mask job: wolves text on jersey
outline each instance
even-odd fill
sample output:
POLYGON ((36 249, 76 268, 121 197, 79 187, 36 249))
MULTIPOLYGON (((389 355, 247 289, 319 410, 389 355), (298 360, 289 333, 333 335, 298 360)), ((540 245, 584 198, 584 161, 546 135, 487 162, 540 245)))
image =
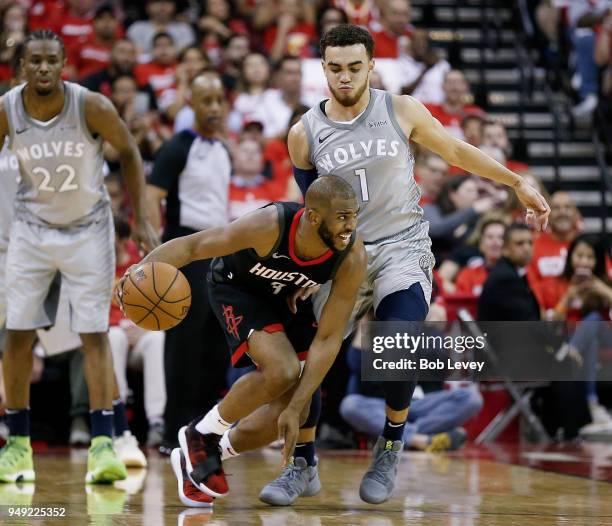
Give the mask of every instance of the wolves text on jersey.
POLYGON ((349 143, 348 145, 334 148, 332 152, 320 156, 316 161, 320 168, 331 172, 336 166, 346 164, 349 160, 358 160, 365 157, 365 158, 377 156, 380 157, 395 157, 398 155, 400 142, 396 140, 387 141, 387 139, 379 138, 375 140, 361 141, 357 143, 349 143))

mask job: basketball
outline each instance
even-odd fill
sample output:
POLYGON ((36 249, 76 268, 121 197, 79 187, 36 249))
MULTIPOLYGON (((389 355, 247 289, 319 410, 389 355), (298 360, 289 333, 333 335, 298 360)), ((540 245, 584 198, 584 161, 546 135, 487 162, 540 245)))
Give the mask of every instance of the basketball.
POLYGON ((141 265, 131 272, 123 285, 122 300, 124 311, 127 317, 140 327, 147 330, 157 331, 170 329, 182 321, 188 313, 191 303, 191 292, 189 283, 183 274, 173 266, 162 262, 154 262, 141 265))

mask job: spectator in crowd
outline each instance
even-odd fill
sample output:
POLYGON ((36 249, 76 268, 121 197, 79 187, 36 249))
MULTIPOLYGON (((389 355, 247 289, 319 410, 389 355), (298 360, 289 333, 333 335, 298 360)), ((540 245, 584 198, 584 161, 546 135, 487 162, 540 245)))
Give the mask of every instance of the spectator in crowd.
POLYGON ((223 83, 228 93, 232 93, 237 89, 242 73, 242 67, 245 57, 249 54, 250 48, 250 44, 249 37, 244 34, 232 34, 224 43, 222 49, 222 61, 220 67, 223 83))
MULTIPOLYGON (((117 77, 125 75, 129 76, 133 76, 134 70, 137 64, 137 58, 136 47, 130 40, 124 39, 119 39, 114 42, 110 55, 110 62, 108 67, 81 80, 80 83, 89 89, 103 94, 111 99, 112 83, 117 77)), ((146 93, 149 102, 148 109, 153 110, 157 110, 157 104, 154 91, 148 83, 139 87, 139 91, 146 93)))
POLYGON ((462 118, 467 114, 479 113, 484 116, 484 110, 468 102, 471 98, 467 81, 463 72, 454 69, 447 72, 444 77, 443 87, 444 95, 444 101, 440 104, 430 104, 426 105, 433 116, 440 121, 443 126, 452 134, 458 138, 464 140, 465 138, 461 125, 462 118))
POLYGON ((145 55, 142 60, 147 60, 149 54, 153 52, 155 36, 161 33, 169 34, 177 52, 179 52, 184 48, 195 43, 195 34, 191 26, 184 22, 177 21, 175 18, 175 3, 171 0, 147 0, 146 5, 146 9, 148 16, 148 20, 137 21, 129 27, 127 34, 128 38, 135 43, 140 53, 145 55))
POLYGON ((467 242, 473 247, 477 247, 480 256, 470 258, 467 263, 458 273, 455 282, 455 293, 479 296, 491 269, 496 265, 502 254, 503 241, 506 225, 501 216, 483 216, 479 222, 473 236, 467 242))
POLYGON ((174 41, 170 34, 161 32, 155 35, 153 39, 152 58, 150 62, 139 64, 134 68, 134 76, 137 80, 138 86, 142 88, 148 84, 152 87, 155 93, 157 105, 162 112, 165 112, 169 106, 173 103, 176 97, 176 85, 177 53, 174 41))
POLYGON ((450 168, 447 162, 436 154, 427 150, 421 149, 416 161, 415 168, 415 178, 421 189, 422 196, 419 204, 422 206, 436 202, 439 196, 446 179, 448 178, 450 168))
POLYGON ((112 213, 114 217, 122 216, 129 217, 132 215, 126 207, 126 192, 125 192, 123 180, 120 173, 116 172, 112 172, 104 179, 105 186, 109 195, 112 213))
POLYGON ((316 18, 316 35, 315 39, 312 43, 313 48, 312 52, 312 56, 320 56, 319 41, 329 30, 341 24, 348 23, 348 17, 344 11, 334 6, 324 5, 318 12, 316 18))
POLYGON ((67 50, 68 56, 68 66, 71 70, 69 74, 71 78, 83 79, 106 68, 109 64, 111 53, 119 25, 112 6, 108 4, 104 4, 96 9, 92 24, 93 31, 87 37, 83 37, 67 50))
POLYGON ((568 14, 571 36, 576 56, 575 67, 580 79, 579 95, 581 102, 573 108, 573 113, 576 118, 590 117, 597 104, 599 87, 598 80, 599 73, 595 59, 595 30, 599 27, 610 12, 612 8, 609 0, 573 0, 569 5, 568 14))
POLYGON ((229 119, 230 132, 239 133, 246 122, 260 121, 264 127, 264 137, 269 138, 284 136, 287 130, 288 124, 292 109, 289 105, 297 105, 299 99, 295 103, 298 90, 296 88, 301 82, 301 71, 297 60, 287 57, 282 60, 279 78, 283 91, 267 87, 270 83, 270 68, 266 58, 258 53, 251 53, 244 59, 243 67, 242 90, 236 98, 229 119))
POLYGON ((49 13, 49 17, 44 22, 44 27, 52 29, 61 38, 64 43, 65 49, 71 49, 74 45, 78 44, 79 40, 89 38, 93 31, 92 23, 96 5, 96 0, 66 0, 59 9, 49 13))
POLYGON ((512 146, 509 140, 506 128, 502 122, 498 121, 486 121, 483 126, 483 138, 482 145, 489 147, 500 148, 504 154, 505 160, 505 166, 510 170, 521 174, 528 171, 529 167, 524 163, 517 161, 511 159, 512 151, 512 146))
POLYGON ((533 257, 528 269, 528 274, 530 285, 534 292, 542 309, 546 312, 555 307, 558 299, 556 289, 557 278, 561 275, 565 267, 568 247, 578 232, 579 214, 575 202, 567 192, 559 191, 551 196, 550 203, 551 211, 549 219, 549 231, 541 233, 534 243, 533 257))
POLYGON ((27 30, 27 19, 25 7, 17 3, 10 3, 2 8, 0 12, 0 83, 6 84, 7 88, 12 76, 12 70, 11 65, 21 44, 24 42, 27 30))
POLYGON ((598 35, 595 51, 595 62, 602 70, 601 97, 596 116, 596 125, 605 133, 605 141, 608 145, 612 144, 612 13, 609 13, 602 23, 601 30, 598 35))
POLYGON ((232 17, 233 12, 231 3, 227 0, 203 0, 203 11, 197 23, 198 32, 202 35, 201 42, 203 47, 211 60, 215 65, 219 65, 221 58, 221 51, 222 43, 228 39, 234 34, 248 35, 248 28, 244 20, 232 17))
POLYGON ((557 280, 560 298, 554 310, 556 319, 582 320, 577 326, 569 342, 560 349, 561 354, 573 353, 574 357, 579 356, 578 362, 583 364, 586 377, 585 392, 592 423, 584 428, 581 433, 599 432, 612 429, 612 419, 604 406, 600 404, 596 388, 598 354, 601 348, 612 348, 612 328, 603 320, 609 320, 609 310, 612 303, 612 288, 606 272, 606 246, 603 240, 591 235, 579 235, 570 244, 564 272, 557 280))
POLYGON ((533 249, 533 236, 528 226, 518 223, 514 223, 505 230, 502 256, 497 263, 491 270, 484 284, 482 292, 478 300, 478 310, 477 319, 484 321, 536 321, 540 319, 540 310, 535 296, 526 278, 527 266, 531 260, 533 249))
POLYGON ((267 178, 262 175, 264 167, 264 158, 261 145, 256 141, 249 139, 242 139, 233 150, 233 166, 234 172, 231 179, 229 198, 229 219, 232 221, 273 201, 283 199, 286 188, 271 179, 267 178))
POLYGON ((484 140, 484 130, 485 116, 479 111, 477 112, 469 112, 465 114, 461 120, 461 126, 466 142, 478 148, 482 147, 484 140))
POLYGON ((455 249, 441 264, 437 272, 437 277, 445 294, 452 294, 458 293, 462 294, 479 295, 489 271, 501 256, 501 250, 503 243, 503 238, 507 222, 505 217, 495 212, 489 212, 479 219, 473 232, 466 244, 455 249), (458 275, 466 269, 461 284, 457 283, 458 275), (479 286, 476 293, 473 289, 479 286))
POLYGON ((314 25, 308 18, 304 3, 297 0, 276 0, 277 8, 275 19, 275 23, 267 27, 263 34, 263 45, 273 64, 281 60, 284 55, 289 55, 300 58, 306 58, 311 56, 310 42, 316 37, 314 25))
POLYGON ((375 43, 375 58, 398 58, 406 54, 410 45, 410 39, 412 34, 413 28, 411 24, 411 7, 410 0, 383 0, 380 4, 381 12, 380 24, 373 24, 372 33, 375 43))
MULTIPOLYGON (((130 76, 125 75, 117 77, 112 83, 111 99, 122 118, 126 123, 139 149, 143 162, 143 166, 146 177, 151 173, 152 163, 156 152, 161 145, 165 137, 164 133, 158 122, 155 114, 148 111, 148 98, 146 94, 138 92, 138 87, 134 78, 130 76)), ((105 159, 113 166, 119 159, 119 153, 107 142, 104 146, 105 159)))
MULTIPOLYGON (((176 92, 174 101, 168 106, 165 113, 168 118, 172 120, 176 120, 183 109, 185 111, 182 117, 184 124, 178 129, 183 129, 189 127, 193 124, 193 111, 189 105, 190 94, 189 87, 194 78, 204 71, 204 69, 210 65, 208 58, 203 49, 197 46, 191 46, 186 48, 179 54, 178 65, 176 69, 176 92)), ((177 128, 175 125, 175 132, 177 128)))
POLYGON ((433 244, 433 250, 437 260, 441 260, 469 237, 480 215, 490 211, 498 204, 495 198, 490 196, 480 197, 477 182, 470 176, 452 176, 443 186, 436 202, 424 205, 424 218, 430 222, 430 234, 433 244))
MULTIPOLYGON (((222 130, 227 101, 219 73, 208 71, 195 78, 191 86, 192 104, 195 114, 194 129, 180 132, 162 146, 156 156, 154 168, 147 187, 147 198, 152 222, 159 228, 162 224, 160 208, 162 201, 166 201, 164 241, 227 223, 231 162, 227 149, 219 139, 222 130)), ((199 260, 181 269, 191 285, 192 301, 188 315, 178 326, 166 332, 164 356, 167 400, 164 418, 165 426, 164 445, 170 448, 176 447, 178 429, 200 414, 201 409, 214 406, 223 387, 229 354, 218 322, 208 303, 205 277, 211 260, 199 260)))
MULTIPOLYGON (((145 412, 149 426, 148 431, 147 446, 159 446, 162 440, 164 427, 163 416, 166 400, 164 369, 164 333, 160 331, 146 331, 140 328, 122 314, 120 309, 113 298, 110 314, 109 340, 120 399, 126 404, 128 393, 128 385, 126 373, 128 367, 142 369, 144 376, 144 400, 145 412)), ((130 239, 131 229, 128 222, 123 219, 115 217, 116 280, 120 279, 129 267, 141 261, 137 249, 130 239)), ((128 429, 119 434, 123 439, 125 433, 130 434, 128 429)))
POLYGON ((377 1, 371 0, 334 0, 333 5, 337 8, 345 12, 348 18, 349 23, 361 26, 365 28, 380 26, 379 20, 380 18, 380 14, 377 1))
POLYGON ((444 97, 443 85, 445 74, 451 69, 449 63, 440 57, 435 49, 431 49, 428 33, 425 29, 415 29, 407 46, 406 53, 402 54, 398 60, 398 71, 401 75, 402 93, 413 96, 424 104, 442 104, 444 97))

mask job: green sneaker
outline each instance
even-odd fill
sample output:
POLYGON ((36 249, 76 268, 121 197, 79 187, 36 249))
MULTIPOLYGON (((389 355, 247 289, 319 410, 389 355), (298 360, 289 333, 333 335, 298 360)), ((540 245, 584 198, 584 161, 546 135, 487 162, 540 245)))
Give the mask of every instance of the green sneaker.
POLYGON ((111 438, 106 436, 99 436, 92 439, 88 454, 88 471, 86 477, 86 482, 95 484, 102 483, 111 483, 117 480, 124 480, 127 476, 127 472, 123 463, 118 457, 113 447, 113 443, 111 438))
POLYGON ((33 464, 33 455, 30 443, 30 438, 26 436, 10 436, 6 444, 0 451, 0 482, 15 482, 19 481, 28 482, 34 482, 35 478, 35 474, 33 464))

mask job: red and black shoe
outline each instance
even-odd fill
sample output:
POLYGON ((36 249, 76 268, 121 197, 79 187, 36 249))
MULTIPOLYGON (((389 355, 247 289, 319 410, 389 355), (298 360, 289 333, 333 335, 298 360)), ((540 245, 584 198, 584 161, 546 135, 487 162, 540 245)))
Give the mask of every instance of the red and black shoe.
POLYGON ((184 505, 189 507, 204 508, 211 508, 214 502, 214 498, 207 494, 202 492, 194 486, 188 477, 186 470, 185 458, 180 448, 174 448, 171 454, 171 462, 173 470, 178 482, 178 492, 179 498, 184 505))
POLYGON ((178 434, 179 444, 185 458, 186 471, 190 480, 198 489, 212 497, 223 497, 228 494, 229 489, 222 466, 221 451, 219 446, 220 436, 212 433, 203 435, 194 428, 196 424, 192 423, 181 428, 178 434))

